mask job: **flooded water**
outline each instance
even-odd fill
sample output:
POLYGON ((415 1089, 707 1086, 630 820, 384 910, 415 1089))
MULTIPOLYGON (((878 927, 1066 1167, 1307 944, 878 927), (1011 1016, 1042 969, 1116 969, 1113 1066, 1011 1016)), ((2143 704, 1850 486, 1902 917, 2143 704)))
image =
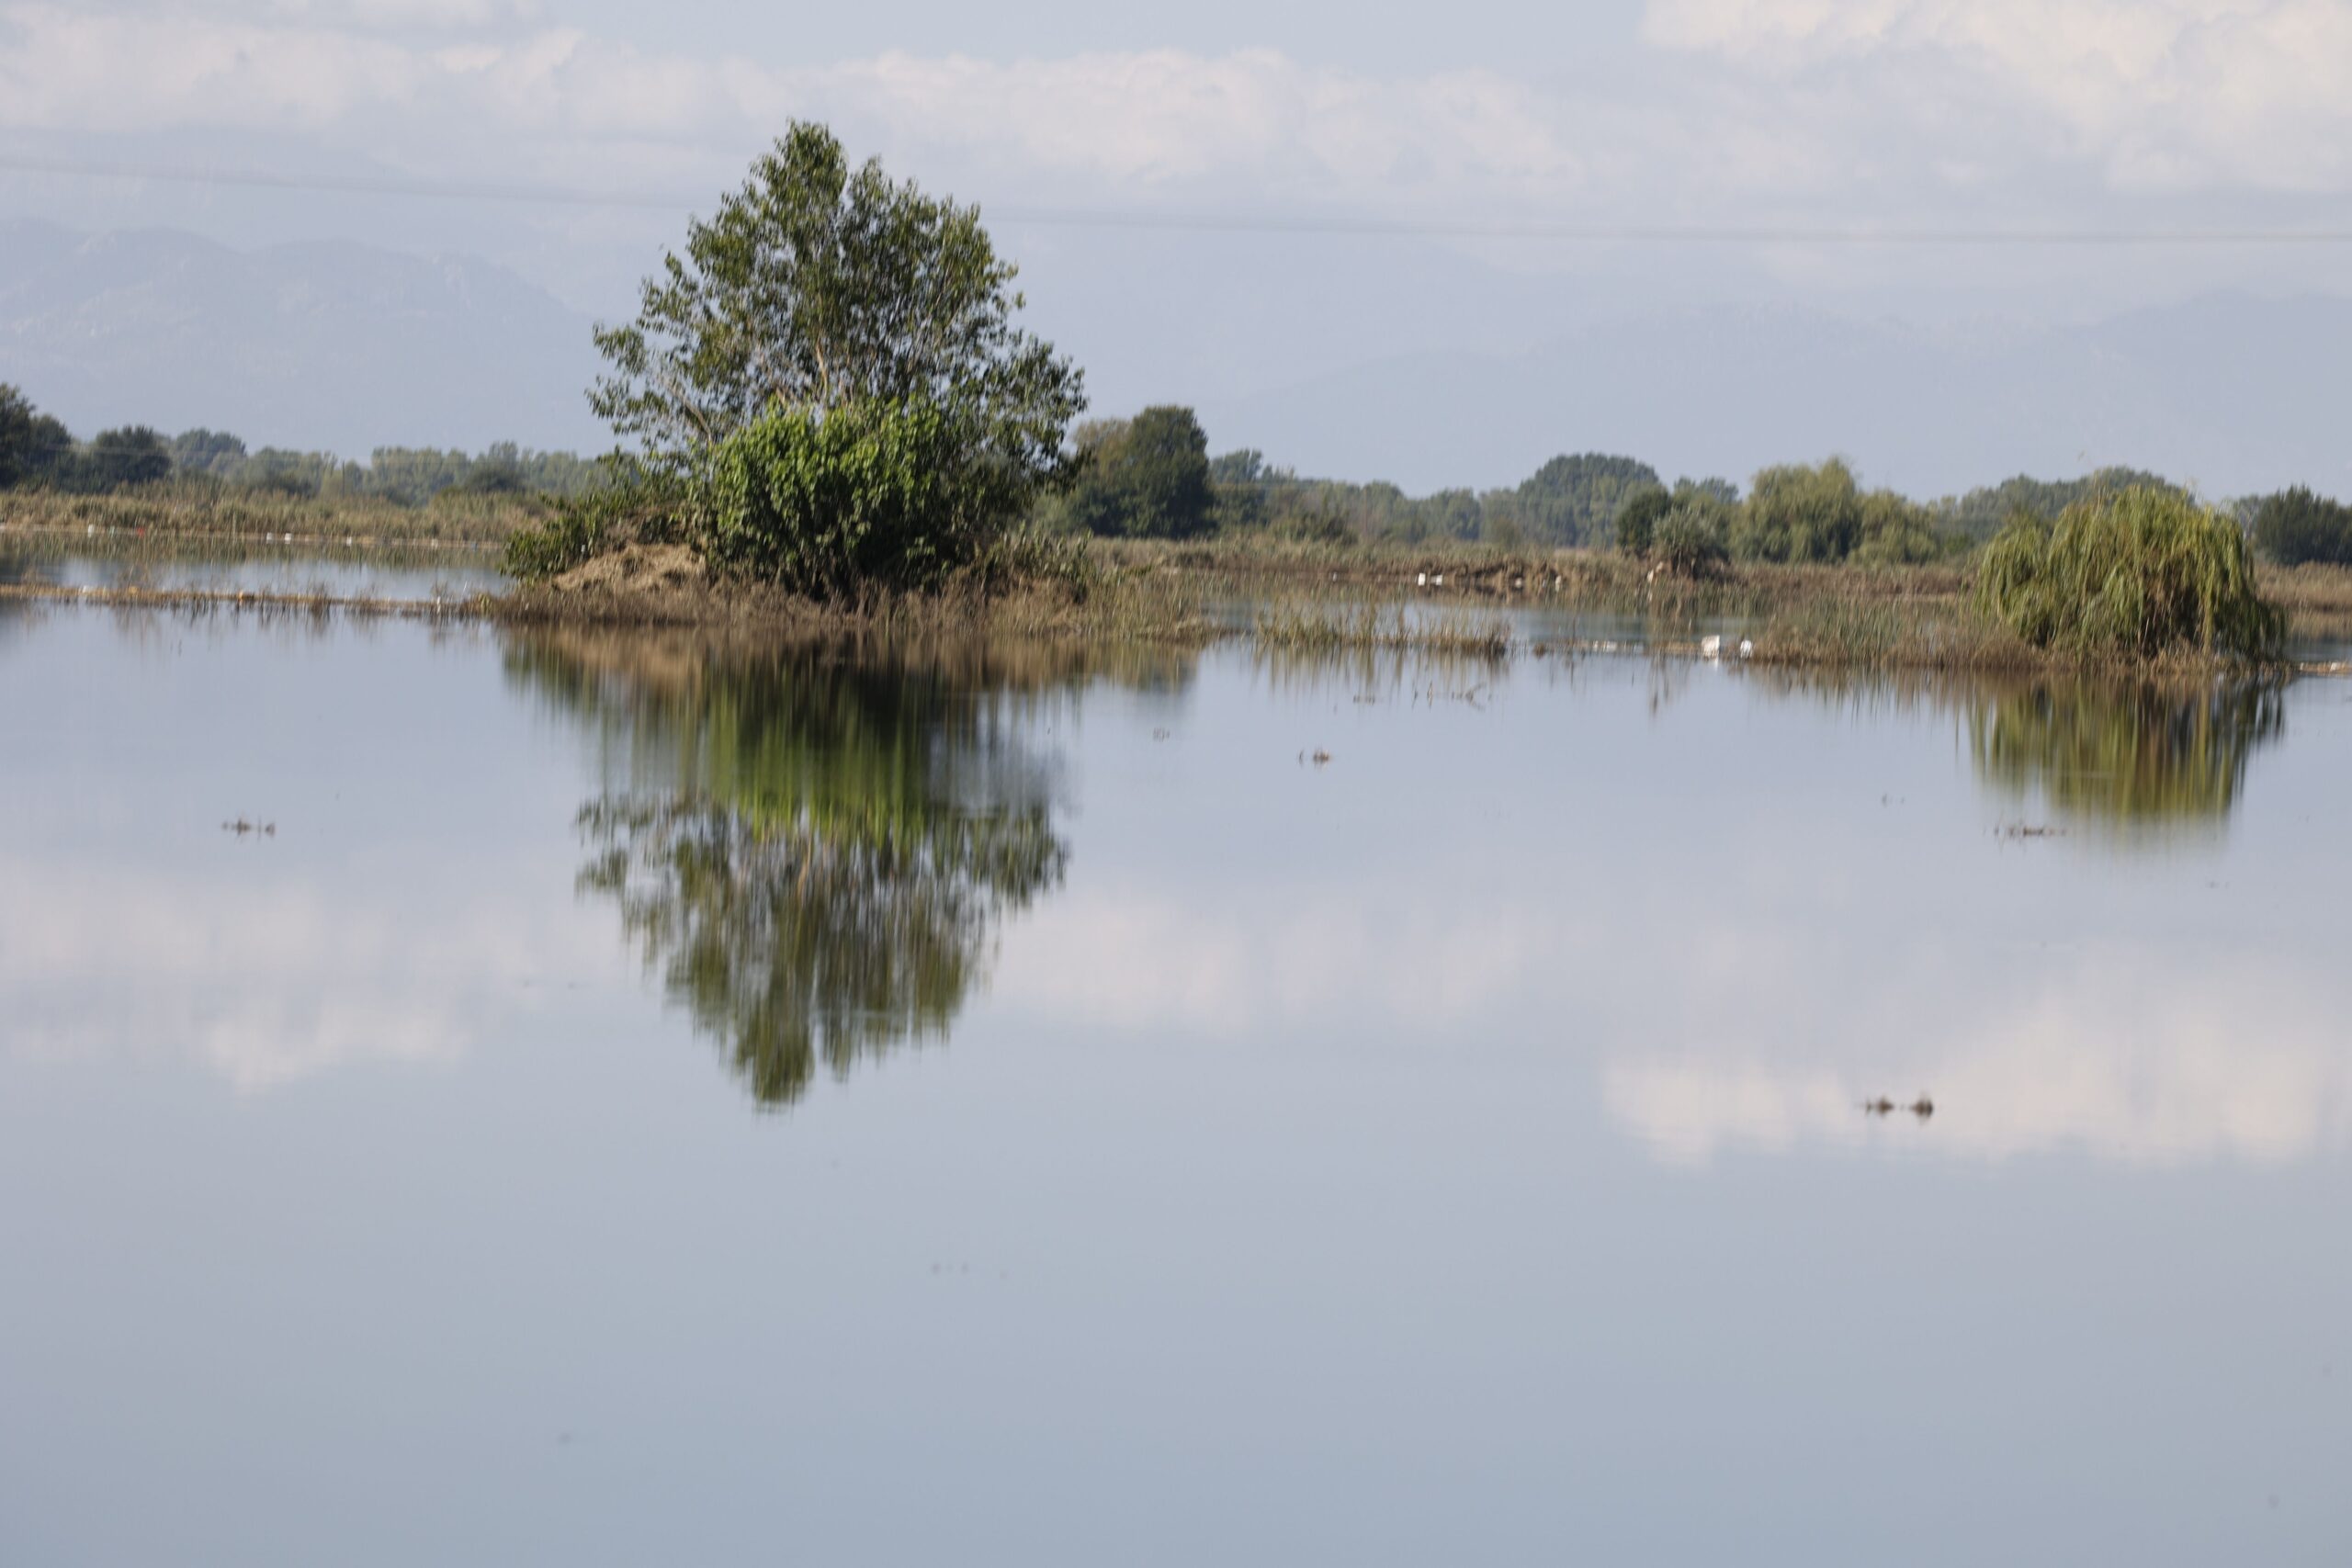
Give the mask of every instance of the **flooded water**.
POLYGON ((1248 653, 814 652, 589 634, 0 605, 0 1559, 12 1563, 1277 1562, 2336 1563, 2352 1552, 2352 1029, 2344 922, 2352 682, 2188 699, 2067 683, 1854 685, 1634 659, 1271 663, 1248 653))
POLYGON ((492 551, 413 549, 387 558, 382 552, 324 557, 304 547, 256 546, 153 547, 95 556, 62 548, 52 540, 33 544, 0 538, 0 585, 24 583, 75 589, 173 591, 411 600, 458 599, 510 587, 492 551))

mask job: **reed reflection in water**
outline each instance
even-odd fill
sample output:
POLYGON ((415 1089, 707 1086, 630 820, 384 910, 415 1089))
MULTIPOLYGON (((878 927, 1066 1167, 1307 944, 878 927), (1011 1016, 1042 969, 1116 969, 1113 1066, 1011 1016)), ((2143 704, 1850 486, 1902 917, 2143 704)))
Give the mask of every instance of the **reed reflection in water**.
POLYGON ((1181 685, 1183 670, 1148 657, 1108 668, 1072 650, 717 643, 680 637, 542 632, 509 645, 508 671, 601 738, 607 791, 582 806, 581 893, 616 905, 625 931, 670 999, 721 1046, 759 1105, 786 1107, 804 1094, 820 1061, 837 1076, 899 1046, 940 1037, 986 976, 1002 919, 1060 884, 1069 851, 1056 822, 1056 761, 1033 744, 1041 705, 1070 699, 1085 680, 1105 672, 1141 685, 1181 685))

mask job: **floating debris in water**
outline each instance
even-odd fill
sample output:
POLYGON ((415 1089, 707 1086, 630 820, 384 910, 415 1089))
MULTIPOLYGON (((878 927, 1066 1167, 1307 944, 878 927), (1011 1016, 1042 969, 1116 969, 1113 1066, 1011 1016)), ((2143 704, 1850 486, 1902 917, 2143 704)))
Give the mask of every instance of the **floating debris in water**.
POLYGON ((1301 751, 1300 760, 1302 763, 1310 761, 1318 768, 1328 764, 1332 759, 1331 753, 1318 746, 1311 751, 1301 751))
POLYGON ((2012 823, 2005 825, 1996 829, 1996 835, 2004 840, 2033 840, 2065 836, 2066 829, 2044 824, 2012 823))
POLYGON ((1914 1102, 1907 1106, 1901 1105, 1883 1095, 1861 1102, 1860 1108, 1869 1115, 1883 1118, 1888 1117, 1899 1111, 1906 1111, 1923 1122, 1935 1114, 1935 1105, 1930 1096, 1923 1091, 1914 1102))
POLYGON ((222 830, 242 838, 249 836, 274 837, 277 829, 274 822, 255 822, 241 817, 221 824, 222 830))

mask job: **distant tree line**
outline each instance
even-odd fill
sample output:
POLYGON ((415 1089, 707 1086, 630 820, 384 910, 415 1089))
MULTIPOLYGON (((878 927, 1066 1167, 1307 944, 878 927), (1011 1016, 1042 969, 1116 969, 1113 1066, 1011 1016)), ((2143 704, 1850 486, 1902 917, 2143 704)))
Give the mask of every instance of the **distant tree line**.
POLYGON ((2250 532, 2258 549, 2286 565, 2318 564, 2352 565, 2352 506, 2316 494, 2307 488, 2296 487, 2260 500, 2250 508, 2250 532))
MULTIPOLYGON (((1072 481, 1040 501, 1035 520, 1049 529, 1117 537, 1182 539, 1237 534, 1325 542, 1487 543, 1515 547, 1613 547, 1690 575, 1736 560, 1865 565, 1922 562, 1965 553, 2019 519, 2052 520, 2080 503, 2143 490, 2188 500, 2189 491, 2153 473, 2115 466, 2064 481, 2018 477, 1926 503, 1884 488, 1867 490, 1844 460, 1768 468, 1752 477, 1747 494, 1724 478, 1664 479, 1653 467, 1631 457, 1595 453, 1556 456, 1516 486, 1480 491, 1456 488, 1412 498, 1394 484, 1306 478, 1250 448, 1214 455, 1193 409, 1161 404, 1126 420, 1095 420, 1076 427, 1072 481)), ((2236 514, 2257 549, 2276 561, 2352 563, 2352 507, 2301 488, 2238 503, 2236 514)))
MULTIPOLYGON (((1514 547, 1613 547, 1690 575, 1733 560, 1896 565, 1963 553, 2020 518, 2053 519, 2079 502, 2143 489, 2187 497, 2186 490, 2151 473, 2115 466, 2064 481, 2020 477, 1923 504, 1886 489, 1865 490, 1844 460, 1768 468, 1753 477, 1747 493, 1724 478, 1665 479, 1650 465, 1626 456, 1592 453, 1555 457, 1516 486, 1476 491, 1460 487, 1413 498, 1393 484, 1307 478, 1250 448, 1211 456, 1207 435, 1192 408, 1159 404, 1127 419, 1089 421, 1074 428, 1068 482, 1039 495, 1035 520, 1053 531, 1163 540, 1250 535, 1317 542, 1487 543, 1514 547)), ((137 424, 104 430, 84 442, 11 386, 0 383, 0 486, 92 494, 174 480, 317 498, 359 497, 421 506, 444 494, 541 493, 582 497, 608 480, 608 466, 572 455, 495 443, 478 455, 453 449, 378 447, 365 464, 315 452, 249 447, 235 434, 198 428, 170 436, 137 424)), ((2352 564, 2352 506, 2300 487, 2237 502, 2234 513, 2256 549, 2280 564, 2352 564)))
POLYGON ((327 454, 267 447, 250 451, 243 440, 228 433, 197 428, 171 437, 146 426, 131 425, 101 431, 87 441, 76 440, 60 419, 40 412, 17 388, 0 383, 0 489, 36 488, 68 493, 95 494, 175 480, 322 498, 365 497, 419 506, 446 492, 580 494, 599 482, 600 465, 571 454, 530 451, 512 443, 494 444, 477 456, 453 449, 379 447, 365 464, 327 454))
POLYGON ((1041 504, 1039 521, 1048 527, 1109 536, 1179 539, 1246 533, 1317 541, 1485 542, 1512 547, 1619 547, 1644 557, 1657 548, 1668 564, 1698 570, 1720 560, 1901 562, 1935 558, 1955 547, 1932 511, 1888 491, 1863 491, 1843 462, 1767 469, 1756 476, 1748 497, 1724 479, 1681 479, 1669 486, 1651 466, 1629 457, 1596 453, 1555 457, 1517 486, 1481 492, 1457 488, 1414 499, 1394 485, 1304 478, 1248 448, 1211 457, 1204 433, 1192 409, 1159 405, 1125 421, 1095 421, 1077 428, 1073 481, 1041 504))

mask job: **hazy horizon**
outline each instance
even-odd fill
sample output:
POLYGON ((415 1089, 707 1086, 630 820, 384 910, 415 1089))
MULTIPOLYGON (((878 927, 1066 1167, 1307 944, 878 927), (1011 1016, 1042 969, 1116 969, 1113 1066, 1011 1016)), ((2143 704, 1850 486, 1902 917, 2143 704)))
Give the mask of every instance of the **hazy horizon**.
MULTIPOLYGON (((1218 446, 1255 446, 1304 470, 1425 489, 1509 483, 1555 451, 1623 449, 1671 471, 1726 473, 1841 451, 1874 478, 1917 492, 2125 462, 2238 491, 2298 479, 2344 489, 2343 459, 2299 430, 2336 338, 2351 109, 2333 88, 2352 67, 2352 19, 2311 0, 2064 0, 1951 7, 1932 0, 1623 0, 1551 16, 1484 2, 1365 29, 1326 5, 1272 14, 1219 1, 1172 17, 1110 15, 1048 0, 974 15, 943 6, 786 20, 742 5, 661 17, 625 7, 481 0, 233 0, 198 6, 105 0, 0 12, 0 216, 102 234, 167 229, 253 254, 286 243, 362 245, 529 286, 503 316, 474 305, 445 341, 356 295, 336 307, 370 353, 445 354, 445 378, 262 355, 204 424, 262 410, 250 440, 351 447, 507 438, 592 448, 585 322, 631 314, 636 285, 794 116, 821 118, 893 174, 978 205, 1022 272, 1033 324, 1084 366, 1098 414, 1171 401, 1198 407, 1218 446), (2109 342, 2141 310, 2210 324, 2211 301, 2290 301, 2304 314, 2257 388, 2199 324, 2172 345, 2109 342), (1917 378, 1909 388, 1853 388, 1825 346, 1777 377, 1738 341, 1818 320, 1860 329, 1873 373, 1917 378), (1644 332, 1708 315, 1764 325, 1728 343, 1644 332), (323 400, 368 423, 318 442, 323 400)), ((141 367, 247 330, 168 270, 108 296, 117 361, 57 368, 76 323, 0 301, 0 378, 30 380, 80 426, 146 418, 141 397, 180 408, 141 367), (126 301, 156 307, 143 340, 126 301)), ((333 276, 288 285, 303 299, 340 289, 333 276)))

